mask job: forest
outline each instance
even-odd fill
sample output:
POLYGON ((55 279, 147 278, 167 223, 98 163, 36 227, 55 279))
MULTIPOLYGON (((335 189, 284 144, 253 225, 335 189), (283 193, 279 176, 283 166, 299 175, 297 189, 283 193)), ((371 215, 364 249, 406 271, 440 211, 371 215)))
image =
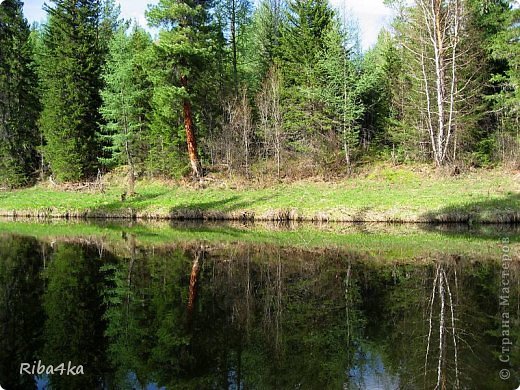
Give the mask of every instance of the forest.
POLYGON ((30 26, 24 16, 22 0, 4 0, 0 6, 0 187, 6 189, 29 186, 44 180, 60 183, 90 181, 109 172, 119 172, 127 178, 128 194, 132 195, 138 178, 201 178, 215 172, 251 180, 265 174, 274 180, 310 177, 347 177, 363 166, 382 161, 397 165, 423 163, 451 172, 470 167, 508 166, 517 169, 520 163, 520 10, 511 0, 386 0, 396 15, 390 27, 381 31, 376 44, 366 52, 361 49, 358 25, 347 11, 336 9, 326 0, 164 0, 148 7, 145 18, 157 34, 121 17, 115 0, 50 0, 45 6, 47 22, 30 26))

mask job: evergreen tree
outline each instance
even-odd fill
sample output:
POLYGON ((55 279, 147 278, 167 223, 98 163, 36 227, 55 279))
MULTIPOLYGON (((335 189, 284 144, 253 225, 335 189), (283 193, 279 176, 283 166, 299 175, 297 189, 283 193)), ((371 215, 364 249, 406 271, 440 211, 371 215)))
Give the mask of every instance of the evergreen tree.
POLYGON ((491 80, 494 84, 496 89, 490 97, 498 120, 498 130, 494 142, 494 148, 499 160, 517 165, 520 164, 520 39, 520 9, 508 8, 506 12, 501 14, 504 20, 499 30, 490 39, 491 58, 503 65, 503 69, 497 69, 493 74, 491 80))
POLYGON ((475 0, 466 0, 464 4, 467 11, 467 27, 469 35, 464 44, 467 48, 466 58, 475 58, 474 62, 478 63, 478 67, 473 69, 474 75, 465 75, 473 78, 480 86, 478 93, 464 102, 464 107, 461 111, 466 118, 471 118, 471 124, 461 136, 459 149, 469 155, 471 164, 483 165, 490 164, 496 139, 496 133, 499 121, 494 111, 492 96, 500 91, 500 86, 491 82, 493 75, 503 75, 507 69, 507 62, 501 59, 493 58, 490 47, 495 36, 506 28, 507 22, 506 20, 510 5, 510 0, 488 0, 484 2, 475 0), (474 109, 467 110, 470 106, 474 109))
POLYGON ((340 141, 348 171, 351 169, 352 157, 359 142, 359 128, 364 108, 362 104, 358 86, 359 74, 354 61, 350 52, 348 32, 342 27, 340 21, 336 20, 329 28, 324 38, 325 48, 318 62, 318 66, 322 79, 321 95, 326 107, 326 116, 330 119, 334 132, 338 137, 340 141))
POLYGON ((404 132, 401 121, 403 108, 400 104, 403 95, 410 92, 403 89, 402 59, 395 45, 395 41, 388 32, 384 31, 379 34, 377 44, 363 56, 360 78, 358 82, 360 97, 363 103, 364 109, 360 140, 365 149, 371 147, 375 150, 381 151, 388 147, 392 147, 392 156, 394 163, 398 157, 394 146, 398 145, 398 152, 403 148, 407 142, 413 142, 418 138, 411 133, 404 132))
POLYGON ((46 140, 43 151, 55 178, 61 181, 76 181, 93 175, 98 167, 97 159, 101 149, 96 137, 101 119, 99 108, 101 104, 100 90, 103 84, 100 75, 105 49, 100 35, 101 5, 100 0, 53 0, 54 7, 46 6, 49 17, 44 34, 45 49, 41 69, 43 96, 42 95, 43 110, 40 120, 40 125, 46 140))
POLYGON ((116 4, 116 0, 101 0, 100 10, 99 33, 99 44, 103 55, 107 54, 109 50, 109 45, 113 36, 114 36, 119 27, 123 26, 123 22, 121 19, 121 14, 120 5, 116 4))
POLYGON ((244 53, 245 63, 247 67, 246 72, 249 76, 250 89, 254 91, 259 90, 269 71, 277 58, 278 58, 281 32, 281 27, 284 19, 285 5, 285 0, 262 0, 256 8, 253 14, 251 23, 247 26, 245 34, 246 47, 244 53))
POLYGON ((324 112, 321 96, 321 75, 317 66, 318 59, 325 48, 325 38, 334 18, 334 12, 330 7, 327 0, 294 0, 289 3, 285 21, 282 29, 280 51, 283 78, 285 83, 283 103, 285 113, 284 118, 285 129, 288 133, 294 149, 309 152, 319 159, 323 157, 319 153, 323 134, 331 130, 331 125, 324 112))
POLYGON ((0 4, 0 186, 15 187, 27 184, 34 178, 37 167, 37 160, 36 146, 38 142, 38 134, 36 125, 39 109, 39 103, 37 95, 37 80, 34 68, 31 43, 29 39, 30 33, 29 27, 23 15, 22 8, 23 2, 16 0, 6 0, 0 4))
POLYGON ((235 96, 238 92, 239 84, 242 80, 240 69, 244 62, 244 51, 246 48, 246 34, 247 28, 250 22, 252 6, 250 0, 220 0, 217 4, 217 10, 220 27, 223 31, 224 35, 228 37, 231 61, 231 66, 233 85, 233 89, 235 96))
POLYGON ((136 167, 143 161, 144 149, 143 141, 146 135, 147 121, 147 115, 149 110, 150 86, 139 60, 140 54, 151 45, 151 39, 145 31, 139 28, 135 28, 130 38, 126 34, 126 26, 121 26, 110 42, 108 59, 104 69, 103 76, 105 87, 102 92, 103 104, 101 108, 101 113, 106 123, 102 127, 102 133, 110 145, 106 147, 109 152, 109 157, 101 160, 106 164, 115 165, 122 163, 128 164, 128 194, 133 196, 136 167))
POLYGON ((195 131, 197 118, 193 111, 193 101, 197 98, 198 84, 205 82, 200 77, 207 65, 211 61, 212 49, 212 43, 215 39, 214 31, 210 23, 211 1, 187 0, 161 0, 158 5, 151 7, 147 13, 147 17, 151 25, 155 27, 162 27, 156 47, 156 59, 159 65, 155 77, 155 90, 154 101, 155 109, 158 115, 154 118, 162 123, 169 122, 169 129, 175 128, 175 123, 181 115, 183 120, 189 159, 194 176, 200 177, 202 172, 197 145, 197 139, 195 131), (176 108, 171 106, 177 102, 176 108))

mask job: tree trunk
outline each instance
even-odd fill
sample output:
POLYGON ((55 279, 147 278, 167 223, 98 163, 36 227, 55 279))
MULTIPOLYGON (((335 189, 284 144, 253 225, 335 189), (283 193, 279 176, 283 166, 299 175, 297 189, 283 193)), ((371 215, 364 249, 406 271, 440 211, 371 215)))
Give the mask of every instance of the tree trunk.
POLYGON ((129 120, 128 116, 124 107, 126 106, 125 101, 125 93, 122 88, 120 92, 121 97, 121 101, 123 109, 123 123, 125 139, 125 151, 129 167, 128 176, 128 186, 127 195, 131 197, 135 194, 135 169, 133 160, 130 148, 129 138, 130 134, 129 125, 129 120))
POLYGON ((128 178, 128 196, 134 196, 135 194, 135 172, 134 167, 132 162, 129 167, 128 178))
MULTIPOLYGON (((428 127, 434 160, 437 166, 444 165, 449 159, 448 152, 456 126, 458 114, 455 103, 460 99, 457 86, 459 69, 457 60, 460 55, 458 47, 462 27, 463 4, 457 0, 444 1, 440 0, 417 0, 416 4, 421 9, 424 30, 419 35, 420 51, 412 51, 419 59, 422 70, 422 76, 426 98, 426 110, 428 127)), ((457 146, 453 145, 454 149, 454 159, 457 146)))
POLYGON ((437 112, 438 118, 437 148, 436 148, 438 155, 437 161, 438 165, 442 165, 444 162, 442 153, 444 144, 445 134, 445 108, 444 106, 446 98, 445 89, 445 62, 444 54, 445 50, 444 43, 444 36, 445 26, 441 24, 441 9, 442 5, 440 0, 434 0, 432 3, 432 15, 434 16, 433 37, 435 65, 436 83, 437 112))
MULTIPOLYGON (((125 149, 126 151, 129 168, 128 175, 128 186, 127 195, 132 197, 135 193, 135 169, 133 160, 130 152, 130 148, 128 140, 128 138, 125 142, 125 149)), ((128 134, 128 132, 125 133, 128 134)))
POLYGON ((189 289, 187 310, 188 316, 188 325, 190 325, 193 318, 193 314, 198 293, 198 289, 200 269, 200 263, 203 258, 203 248, 198 248, 195 252, 195 257, 193 262, 190 276, 189 289))
MULTIPOLYGON (((198 155, 197 148, 194 125, 192 115, 192 111, 191 104, 189 99, 184 99, 183 104, 184 125, 186 133, 188 153, 193 173, 196 177, 202 177, 202 170, 198 155)), ((181 80, 181 85, 186 88, 187 86, 187 77, 182 75, 181 80)))

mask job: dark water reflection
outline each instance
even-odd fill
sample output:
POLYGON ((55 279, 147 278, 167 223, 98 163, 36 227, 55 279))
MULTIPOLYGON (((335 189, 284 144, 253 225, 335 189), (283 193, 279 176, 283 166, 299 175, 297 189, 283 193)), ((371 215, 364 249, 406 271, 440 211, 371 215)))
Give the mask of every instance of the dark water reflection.
POLYGON ((0 383, 6 390, 44 388, 63 389, 221 389, 428 389, 432 388, 513 389, 520 383, 519 362, 519 267, 512 264, 510 279, 510 338, 515 343, 507 364, 500 362, 501 326, 499 299, 502 265, 495 259, 476 262, 462 256, 442 256, 415 265, 369 261, 360 253, 290 249, 267 245, 222 245, 205 243, 143 248, 136 245, 134 236, 126 237, 127 250, 118 254, 102 246, 67 242, 44 242, 28 237, 2 234, 0 243, 0 383), (20 363, 38 361, 47 365, 70 361, 84 366, 84 375, 35 377, 19 374, 20 363), (501 380, 498 373, 506 367, 511 373, 510 380, 501 380))

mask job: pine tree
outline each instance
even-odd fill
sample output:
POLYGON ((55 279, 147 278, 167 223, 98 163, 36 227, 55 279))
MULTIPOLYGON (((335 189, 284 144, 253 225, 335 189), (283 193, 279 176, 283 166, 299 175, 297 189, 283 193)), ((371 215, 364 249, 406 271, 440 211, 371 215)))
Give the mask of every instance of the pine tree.
POLYGON ((46 7, 49 17, 44 34, 45 49, 41 67, 43 111, 40 120, 40 125, 45 137, 44 155, 56 179, 62 181, 77 181, 93 175, 96 171, 100 146, 96 136, 99 130, 101 98, 99 92, 102 87, 100 74, 105 52, 104 44, 100 40, 101 2, 97 0, 53 0, 54 7, 46 7))
POLYGON ((412 115, 414 108, 407 105, 407 99, 415 99, 414 92, 410 87, 409 75, 405 71, 404 63, 407 59, 405 55, 410 54, 397 46, 397 38, 391 36, 388 31, 383 31, 379 34, 377 44, 364 55, 359 83, 359 91, 365 108, 362 126, 361 143, 366 147, 370 147, 379 154, 389 152, 394 163, 417 156, 420 138, 415 127, 409 122, 418 119, 412 115))
POLYGON ((156 57, 160 68, 154 77, 156 82, 154 101, 156 111, 172 125, 181 110, 184 126, 189 160, 193 174, 198 177, 202 176, 202 170, 197 146, 196 127, 196 117, 193 111, 193 102, 197 97, 197 85, 204 81, 200 77, 207 66, 207 62, 211 62, 212 46, 215 36, 210 21, 210 1, 202 0, 161 0, 158 5, 151 7, 147 13, 147 17, 151 25, 157 27, 162 27, 156 47, 156 57), (171 104, 178 104, 177 108, 172 109, 171 104))
POLYGON ((518 124, 518 119, 520 103, 520 43, 519 39, 520 33, 520 9, 517 8, 508 10, 505 20, 505 28, 497 32, 491 41, 492 56, 495 60, 505 62, 507 65, 503 74, 495 73, 494 77, 494 81, 500 84, 501 89, 499 92, 500 98, 497 97, 501 106, 505 109, 511 110, 510 114, 515 116, 518 124))
POLYGON ((38 142, 38 134, 36 124, 39 108, 39 102, 37 96, 37 80, 33 64, 31 43, 29 39, 30 33, 29 27, 23 15, 22 7, 23 3, 17 0, 6 0, 0 4, 0 186, 15 187, 27 184, 34 178, 37 167, 37 159, 36 146, 38 142))
POLYGON ((109 47, 109 52, 103 75, 105 86, 101 93, 103 100, 101 111, 105 123, 102 127, 102 136, 109 141, 106 148, 110 157, 101 159, 103 163, 110 165, 124 163, 128 165, 128 195, 134 195, 134 183, 137 167, 144 160, 145 150, 144 140, 146 135, 149 100, 151 96, 150 86, 139 60, 140 53, 146 50, 151 44, 151 39, 145 31, 136 27, 129 38, 126 33, 126 26, 122 26, 118 30, 111 41, 109 47))

